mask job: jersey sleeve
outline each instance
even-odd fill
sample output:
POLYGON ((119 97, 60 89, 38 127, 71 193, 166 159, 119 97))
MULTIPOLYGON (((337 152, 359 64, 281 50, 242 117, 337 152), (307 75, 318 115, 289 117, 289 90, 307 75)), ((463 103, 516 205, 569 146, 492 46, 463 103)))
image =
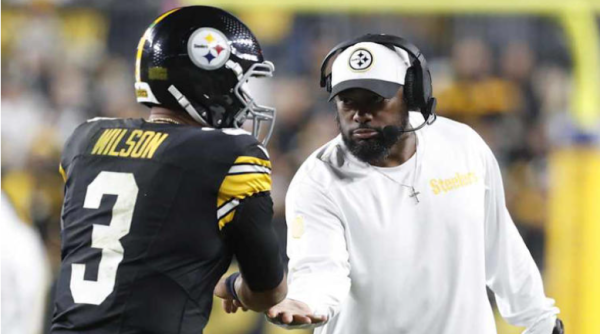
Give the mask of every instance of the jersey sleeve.
POLYGON ((220 230, 234 219, 238 207, 243 199, 259 194, 270 192, 272 183, 271 178, 271 164, 267 152, 261 145, 256 142, 243 148, 242 152, 237 157, 229 169, 219 188, 217 203, 217 217, 220 230))
POLYGON ((238 156, 225 177, 219 191, 218 202, 218 211, 219 227, 224 233, 237 259, 243 279, 253 291, 263 291, 273 289, 280 284, 284 276, 284 267, 281 259, 278 240, 272 223, 273 205, 270 194, 271 186, 271 164, 266 150, 252 139, 252 144, 244 148, 242 154, 238 156))
POLYGON ((505 198, 501 174, 498 164, 493 154, 487 145, 482 142, 483 159, 485 168, 485 240, 486 276, 487 284, 495 294, 500 313, 508 322, 516 326, 524 326, 528 328, 524 333, 550 333, 556 320, 556 314, 560 312, 554 305, 554 299, 546 298, 540 273, 517 229, 506 207, 505 198), (543 330, 550 327, 550 331, 543 330))
POLYGON ((288 294, 287 298, 301 301, 307 304, 314 313, 320 315, 327 315, 330 320, 339 312, 342 302, 348 297, 351 285, 348 247, 345 236, 342 216, 337 205, 317 183, 297 174, 286 196, 286 219, 288 227, 287 240, 287 253, 289 258, 288 271, 288 294), (297 183, 295 179, 305 179, 297 183))
POLYGON ((276 234, 272 224, 273 204, 269 193, 265 192, 243 199, 237 208, 234 220, 226 226, 224 230, 239 264, 243 278, 252 291, 263 291, 273 289, 280 284, 284 276, 284 267, 276 234))

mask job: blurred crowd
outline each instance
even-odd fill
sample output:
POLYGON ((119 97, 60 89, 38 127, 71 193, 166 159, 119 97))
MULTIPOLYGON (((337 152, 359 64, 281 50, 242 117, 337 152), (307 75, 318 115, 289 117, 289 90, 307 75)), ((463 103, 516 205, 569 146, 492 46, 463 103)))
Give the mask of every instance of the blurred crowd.
MULTIPOLYGON (((273 191, 276 225, 285 244, 284 198, 289 182, 299 166, 310 153, 337 135, 333 105, 327 102, 326 94, 319 86, 319 69, 322 58, 332 46, 344 40, 367 32, 396 34, 407 38, 421 48, 428 60, 434 82, 434 95, 439 99, 438 114, 467 123, 482 135, 497 156, 503 173, 509 210, 539 267, 544 270, 544 225, 546 221, 548 152, 565 141, 565 129, 571 121, 567 113, 571 86, 570 60, 565 37, 557 24, 550 19, 531 16, 415 16, 391 14, 301 14, 258 9, 246 12, 235 12, 257 35, 263 46, 265 57, 276 64, 276 77, 270 81, 250 83, 260 103, 277 107, 277 125, 268 148, 273 162, 273 191)), ((78 124, 92 117, 148 117, 147 109, 135 102, 133 85, 135 49, 143 32, 158 14, 177 5, 177 1, 83 1, 77 6, 35 1, 25 6, 14 2, 2 8, 2 172, 2 189, 14 206, 18 216, 37 231, 44 245, 52 276, 56 274, 60 261, 60 214, 63 188, 57 165, 62 145, 78 124)), ((212 333, 261 333, 268 332, 260 322, 236 332, 233 325, 212 333)))

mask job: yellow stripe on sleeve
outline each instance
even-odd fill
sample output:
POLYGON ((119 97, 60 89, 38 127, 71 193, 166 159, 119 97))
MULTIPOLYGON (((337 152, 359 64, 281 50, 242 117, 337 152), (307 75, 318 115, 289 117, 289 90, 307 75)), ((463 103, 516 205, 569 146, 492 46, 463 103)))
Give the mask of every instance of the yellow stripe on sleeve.
POLYGON ((235 209, 228 214, 226 216, 219 220, 218 225, 219 223, 219 230, 221 230, 225 225, 233 220, 235 213, 235 209))
POLYGON ((248 156, 239 156, 234 163, 234 165, 239 164, 253 164, 271 168, 271 162, 268 160, 264 160, 256 157, 248 156))
MULTIPOLYGON (((220 188, 217 201, 217 207, 220 208, 229 201, 234 198, 241 199, 263 192, 270 191, 272 183, 270 175, 262 173, 252 173, 248 174, 244 174, 230 175, 226 176, 220 188)), ((235 209, 219 220, 219 229, 222 229, 226 224, 232 220, 235 214, 235 209)))
POLYGON ((219 207, 224 203, 228 201, 232 198, 242 199, 249 196, 263 192, 270 191, 271 189, 271 178, 269 174, 259 173, 250 174, 228 175, 224 180, 219 191, 217 207, 219 207))
POLYGON ((66 182, 67 179, 65 171, 63 167, 62 168, 62 164, 59 164, 59 173, 60 173, 62 177, 64 182, 66 182))

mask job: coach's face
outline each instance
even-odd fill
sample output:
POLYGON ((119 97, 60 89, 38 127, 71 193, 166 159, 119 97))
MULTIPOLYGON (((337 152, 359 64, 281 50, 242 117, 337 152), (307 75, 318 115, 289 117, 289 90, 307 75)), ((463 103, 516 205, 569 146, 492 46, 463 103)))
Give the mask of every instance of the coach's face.
POLYGON ((390 99, 386 99, 368 90, 357 88, 343 91, 336 96, 334 100, 337 108, 337 123, 345 144, 353 154, 362 161, 371 163, 383 160, 388 156, 393 145, 399 141, 401 136, 399 132, 389 132, 384 135, 383 128, 389 125, 398 127, 405 128, 408 122, 408 110, 403 95, 403 89, 399 89, 396 95, 390 99))

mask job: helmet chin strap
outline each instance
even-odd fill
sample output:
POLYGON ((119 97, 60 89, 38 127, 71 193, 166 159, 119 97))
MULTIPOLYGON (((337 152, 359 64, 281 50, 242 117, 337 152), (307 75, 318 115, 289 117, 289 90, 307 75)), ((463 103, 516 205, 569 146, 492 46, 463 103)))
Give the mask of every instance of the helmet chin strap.
POLYGON ((192 105, 188 99, 173 85, 172 85, 167 89, 173 96, 184 110, 197 122, 201 124, 202 126, 211 127, 205 119, 198 112, 192 105))

